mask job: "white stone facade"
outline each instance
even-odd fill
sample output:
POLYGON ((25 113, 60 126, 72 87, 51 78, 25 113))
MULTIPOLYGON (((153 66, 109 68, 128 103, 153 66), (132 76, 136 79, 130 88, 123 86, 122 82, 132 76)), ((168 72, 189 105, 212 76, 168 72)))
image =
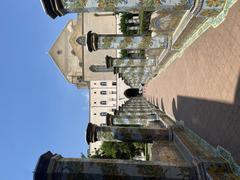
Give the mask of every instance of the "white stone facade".
MULTIPOLYGON (((94 81, 90 81, 89 92, 89 104, 90 114, 89 121, 94 124, 101 126, 106 124, 106 114, 108 113, 112 114, 113 113, 113 109, 115 109, 120 105, 127 101, 127 99, 124 95, 124 91, 129 88, 121 79, 117 78, 116 79, 115 81, 111 80, 94 81)), ((90 154, 94 154, 95 150, 99 148, 101 144, 101 142, 97 141, 99 142, 91 143, 89 146, 90 154)))

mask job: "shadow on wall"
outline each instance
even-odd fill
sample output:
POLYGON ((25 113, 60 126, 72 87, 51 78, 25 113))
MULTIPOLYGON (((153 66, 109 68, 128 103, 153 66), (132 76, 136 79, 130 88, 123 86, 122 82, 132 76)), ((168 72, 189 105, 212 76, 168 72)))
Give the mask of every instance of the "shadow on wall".
POLYGON ((209 143, 216 147, 218 145, 220 145, 229 151, 230 151, 236 162, 240 165, 240 79, 238 79, 238 83, 235 92, 235 96, 234 103, 232 104, 196 98, 183 96, 177 96, 177 100, 173 99, 172 102, 172 110, 174 115, 177 120, 183 120, 185 123, 185 125, 199 135, 209 143))

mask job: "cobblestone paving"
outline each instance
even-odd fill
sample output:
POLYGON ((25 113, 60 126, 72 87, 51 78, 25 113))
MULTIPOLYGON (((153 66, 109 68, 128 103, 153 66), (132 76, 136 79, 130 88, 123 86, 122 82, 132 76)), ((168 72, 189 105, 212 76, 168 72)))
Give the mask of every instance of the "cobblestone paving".
POLYGON ((236 161, 240 164, 240 0, 232 8, 229 13, 226 20, 216 29, 210 29, 187 49, 182 57, 178 59, 164 72, 158 76, 147 85, 145 96, 150 97, 154 97, 170 116, 171 115, 177 119, 185 121, 185 125, 190 128, 211 144, 215 146, 220 145, 231 152, 236 161))

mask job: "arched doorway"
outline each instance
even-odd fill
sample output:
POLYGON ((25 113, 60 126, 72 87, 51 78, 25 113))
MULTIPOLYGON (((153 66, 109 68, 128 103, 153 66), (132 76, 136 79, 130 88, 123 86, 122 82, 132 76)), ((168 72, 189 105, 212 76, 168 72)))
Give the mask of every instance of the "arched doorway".
POLYGON ((128 98, 130 98, 139 96, 143 95, 139 93, 139 89, 137 88, 130 88, 126 90, 125 89, 124 95, 128 98))

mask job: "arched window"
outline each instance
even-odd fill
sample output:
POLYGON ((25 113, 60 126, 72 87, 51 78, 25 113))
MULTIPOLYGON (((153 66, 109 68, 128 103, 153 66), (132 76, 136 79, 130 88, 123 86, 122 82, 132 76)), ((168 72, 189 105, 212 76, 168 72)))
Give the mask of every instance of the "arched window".
POLYGON ((101 96, 102 95, 106 95, 107 93, 107 91, 100 91, 101 96))
POLYGON ((107 86, 107 82, 100 82, 100 85, 103 86, 107 86))
POLYGON ((101 106, 102 105, 106 105, 108 103, 105 101, 100 101, 101 106))
POLYGON ((100 116, 106 116, 108 114, 106 112, 102 112, 101 111, 100 116))

